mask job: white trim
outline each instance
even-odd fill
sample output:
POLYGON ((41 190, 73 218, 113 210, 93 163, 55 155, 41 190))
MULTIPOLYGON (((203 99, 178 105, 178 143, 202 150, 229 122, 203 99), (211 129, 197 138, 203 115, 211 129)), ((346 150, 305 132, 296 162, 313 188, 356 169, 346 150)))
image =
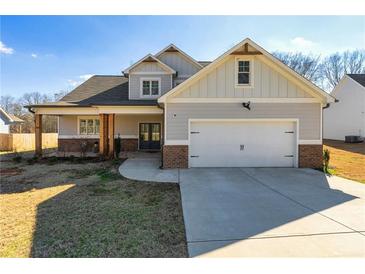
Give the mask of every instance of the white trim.
POLYGON ((165 103, 163 112, 164 114, 164 121, 163 126, 164 124, 164 130, 163 143, 162 145, 166 144, 164 143, 168 141, 166 140, 167 136, 167 103, 166 105, 165 103))
POLYGON ((133 64, 129 67, 122 72, 126 74, 127 74, 131 71, 130 70, 134 68, 144 61, 146 59, 151 58, 155 60, 156 62, 160 64, 162 68, 171 73, 175 73, 177 72, 170 67, 157 58, 151 54, 148 54, 135 63, 133 64))
POLYGON ((235 58, 235 88, 254 88, 254 59, 253 57, 237 56, 235 58), (239 84, 238 81, 238 62, 240 61, 248 61, 249 63, 249 83, 247 84, 239 84))
POLYGON ((58 139, 99 139, 99 135, 81 135, 78 134, 74 135, 58 135, 58 139))
POLYGON ((203 68, 188 79, 184 82, 163 95, 158 100, 159 103, 165 102, 167 98, 171 95, 183 90, 185 88, 199 80, 202 77, 218 66, 222 63, 228 58, 229 58, 230 54, 241 47, 246 43, 261 52, 267 58, 277 65, 276 68, 281 70, 292 76, 296 83, 301 84, 301 86, 308 86, 307 90, 309 89, 313 91, 317 96, 321 97, 323 102, 334 102, 335 98, 329 94, 322 90, 311 82, 281 62, 276 58, 264 49, 258 45, 248 38, 245 39, 217 58, 211 63, 203 68))
POLYGON ((169 45, 160 51, 154 56, 158 58, 161 55, 168 49, 171 47, 172 47, 176 50, 184 57, 189 61, 195 65, 196 65, 197 68, 201 69, 203 66, 199 63, 196 60, 186 53, 173 44, 169 44, 169 45))
POLYGON ((189 145, 189 140, 166 140, 165 144, 163 145, 189 145))
POLYGON ((98 106, 99 111, 100 113, 109 114, 161 114, 163 113, 162 109, 161 109, 156 106, 122 106, 124 107, 116 106, 98 106))
POLYGON ((128 75, 170 75, 174 73, 169 72, 150 72, 146 71, 148 72, 132 72, 128 75))
POLYGON ((252 98, 246 97, 248 98, 241 97, 243 98, 173 98, 169 99, 169 103, 240 103, 249 101, 252 103, 320 103, 320 100, 317 98, 252 98))
POLYGON ((48 107, 44 108, 42 107, 40 108, 34 107, 36 114, 55 115, 97 115, 99 114, 99 110, 95 107, 48 107))
POLYGON ((323 138, 323 108, 321 103, 319 107, 320 109, 320 140, 324 139, 323 138))
MULTIPOLYGON (((136 135, 119 135, 121 139, 138 139, 138 136, 136 135)), ((114 137, 117 138, 118 136, 118 134, 115 134, 114 137)))
POLYGON ((161 77, 141 77, 140 80, 140 98, 158 98, 161 94, 161 77), (149 81, 150 83, 149 92, 150 90, 150 95, 143 95, 143 81, 149 81), (156 95, 152 95, 152 81, 158 81, 158 94, 156 95))
MULTIPOLYGON (((298 167, 299 159, 299 153, 298 149, 299 141, 299 119, 295 118, 250 118, 252 119, 248 118, 243 119, 239 118, 240 119, 188 119, 188 144, 190 148, 190 141, 191 123, 194 122, 247 122, 260 122, 273 121, 271 122, 279 121, 277 122, 283 121, 292 122, 296 123, 296 139, 295 154, 294 167, 298 167)), ((190 149, 188 149, 188 166, 190 169, 190 149)))
POLYGON ((300 143, 301 145, 305 144, 310 145, 318 145, 316 144, 320 145, 322 144, 322 140, 321 139, 319 140, 304 140, 300 139, 302 140, 299 140, 298 146, 300 143))

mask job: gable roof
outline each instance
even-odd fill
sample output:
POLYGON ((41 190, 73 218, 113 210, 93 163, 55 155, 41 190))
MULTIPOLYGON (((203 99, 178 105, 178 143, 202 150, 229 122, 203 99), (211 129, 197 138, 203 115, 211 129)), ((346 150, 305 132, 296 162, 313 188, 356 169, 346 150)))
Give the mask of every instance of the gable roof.
POLYGON ((131 70, 140 64, 145 61, 147 61, 152 62, 150 61, 156 62, 163 68, 167 71, 175 75, 176 71, 151 54, 149 54, 144 57, 140 59, 140 60, 133 64, 122 72, 125 74, 128 74, 130 71, 131 70))
POLYGON ((181 54, 192 63, 197 67, 200 69, 204 66, 201 64, 189 55, 183 51, 173 44, 169 44, 169 45, 160 51, 154 56, 158 58, 161 55, 166 52, 178 52, 181 54))
POLYGON ((290 75, 307 86, 318 96, 326 99, 325 102, 334 102, 335 98, 292 69, 283 63, 278 59, 264 49, 248 38, 247 38, 242 41, 221 55, 217 58, 211 63, 206 66, 199 71, 188 79, 165 94, 158 99, 158 103, 163 103, 169 96, 177 92, 182 90, 189 85, 197 80, 201 78, 213 68, 217 67, 220 64, 232 53, 237 51, 239 53, 240 48, 244 47, 247 53, 248 48, 252 48, 256 50, 253 54, 261 54, 267 58, 290 75))
POLYGON ((16 116, 12 114, 8 113, 2 108, 0 106, 0 113, 2 114, 1 117, 5 118, 4 120, 5 124, 6 124, 23 123, 24 121, 16 116))
POLYGON ((357 82, 364 87, 365 87, 365 74, 347 74, 347 76, 348 76, 353 79, 353 80, 357 82))
POLYGON ((106 105, 129 106, 133 105, 136 106, 146 106, 157 105, 157 100, 129 100, 128 78, 122 76, 102 75, 94 75, 62 98, 57 102, 51 102, 42 104, 25 106, 29 108, 32 107, 87 107, 97 105, 106 105))

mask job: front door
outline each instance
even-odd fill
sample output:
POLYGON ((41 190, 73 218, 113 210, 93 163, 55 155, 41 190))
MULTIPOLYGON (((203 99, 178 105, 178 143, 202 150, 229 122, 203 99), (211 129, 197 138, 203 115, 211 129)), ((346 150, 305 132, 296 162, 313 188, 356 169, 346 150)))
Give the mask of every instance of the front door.
POLYGON ((160 144, 161 124, 159 123, 140 123, 139 144, 139 149, 160 149, 160 144))

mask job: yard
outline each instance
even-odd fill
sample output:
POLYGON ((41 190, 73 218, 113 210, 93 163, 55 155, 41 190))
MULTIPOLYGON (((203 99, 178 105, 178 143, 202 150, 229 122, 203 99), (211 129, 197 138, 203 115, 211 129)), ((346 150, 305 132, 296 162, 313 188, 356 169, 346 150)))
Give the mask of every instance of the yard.
POLYGON ((43 160, 21 159, 17 157, 18 162, 2 154, 1 165, 1 174, 0 257, 187 257, 186 245, 179 186, 174 184, 141 183, 122 178, 117 171, 120 161, 106 161, 87 159, 81 161, 75 158, 65 159, 50 158, 43 160))
POLYGON ((339 176, 364 183, 365 183, 365 143, 345 143, 341 141, 329 140, 324 140, 324 149, 327 148, 329 149, 331 157, 329 165, 330 165, 330 172, 331 174, 339 176))

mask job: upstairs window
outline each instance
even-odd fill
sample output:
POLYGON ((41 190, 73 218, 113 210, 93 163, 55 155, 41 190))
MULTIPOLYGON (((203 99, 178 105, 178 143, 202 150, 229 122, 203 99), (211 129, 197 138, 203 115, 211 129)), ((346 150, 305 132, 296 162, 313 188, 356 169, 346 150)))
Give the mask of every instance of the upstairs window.
POLYGON ((80 119, 79 122, 79 134, 82 135, 95 135, 99 134, 99 119, 80 119))
POLYGON ((141 86, 142 90, 141 91, 141 95, 144 97, 155 97, 160 95, 160 79, 141 79, 141 86))
POLYGON ((236 59, 236 85, 239 86, 251 86, 252 84, 252 60, 236 59))

